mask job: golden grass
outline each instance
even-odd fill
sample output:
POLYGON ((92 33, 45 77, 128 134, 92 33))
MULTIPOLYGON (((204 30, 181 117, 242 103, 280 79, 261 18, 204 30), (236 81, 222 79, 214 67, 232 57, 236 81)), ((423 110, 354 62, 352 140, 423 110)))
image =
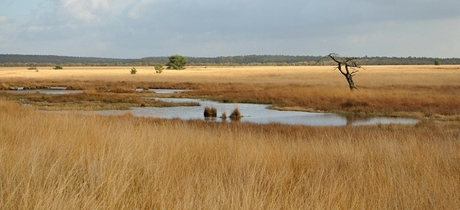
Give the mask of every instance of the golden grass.
POLYGON ((33 89, 60 86, 85 90, 83 94, 65 96, 21 95, 2 92, 0 98, 0 209, 457 209, 460 205, 460 66, 370 66, 356 75, 355 82, 360 91, 350 92, 344 78, 331 67, 191 67, 182 71, 166 70, 157 75, 153 67, 137 67, 137 75, 130 75, 130 68, 114 67, 79 67, 56 70, 38 67, 39 73, 25 68, 0 68, 0 89, 19 86, 33 89), (57 109, 99 106, 110 104, 114 106, 153 105, 143 99, 152 93, 138 93, 133 90, 139 88, 182 88, 195 90, 182 93, 184 97, 208 98, 230 102, 253 102, 273 104, 276 108, 363 114, 414 116, 427 119, 416 125, 385 125, 350 127, 311 127, 274 124, 262 125, 237 122, 229 123, 151 119, 135 117, 129 114, 122 116, 108 116, 48 113, 38 112, 34 108, 46 102, 55 104, 57 109), (25 100, 35 107, 21 107, 25 100), (107 89, 116 90, 117 94, 107 93, 107 89))
POLYGON ((437 114, 454 119, 460 117, 460 86, 396 86, 374 87, 363 87, 358 91, 350 92, 346 87, 342 88, 327 86, 316 86, 293 84, 288 85, 274 84, 261 84, 257 85, 247 84, 232 84, 208 84, 193 91, 183 93, 182 96, 195 97, 204 97, 210 99, 226 102, 242 102, 271 104, 278 109, 330 112, 354 114, 378 115, 395 116, 402 115, 416 117, 431 117, 437 114))
POLYGON ((194 67, 179 71, 169 70, 157 75, 153 67, 139 67, 136 75, 129 74, 129 68, 121 67, 69 67, 62 70, 43 69, 39 72, 30 71, 23 68, 0 68, 0 88, 6 89, 10 87, 23 86, 27 88, 45 88, 53 86, 66 86, 71 89, 95 90, 104 93, 108 90, 118 90, 117 92, 132 92, 137 88, 172 88, 193 89, 194 91, 182 93, 184 96, 191 97, 205 98, 229 102, 247 102, 271 104, 278 109, 337 112, 347 114, 381 115, 392 116, 408 116, 422 118, 426 117, 447 120, 458 120, 460 116, 460 66, 367 66, 356 75, 355 83, 359 90, 352 93, 348 90, 346 82, 342 75, 331 66, 275 67, 194 67))
MULTIPOLYGON (((347 87, 346 81, 340 73, 334 70, 333 66, 302 66, 298 67, 282 66, 277 67, 269 66, 262 66, 258 67, 189 67, 185 70, 166 70, 161 74, 156 74, 154 67, 135 67, 139 71, 134 75, 130 74, 130 67, 66 67, 62 70, 54 70, 50 67, 44 67, 38 72, 28 70, 24 67, 0 67, 0 81, 6 84, 15 84, 21 81, 45 81, 59 83, 63 83, 75 81, 80 81, 81 83, 98 81, 105 82, 116 82, 120 81, 131 82, 143 82, 160 83, 166 81, 172 83, 265 83, 292 84, 319 85, 330 85, 347 87)), ((458 85, 460 81, 459 75, 460 70, 460 66, 453 65, 449 66, 437 66, 422 65, 418 66, 365 66, 365 70, 361 70, 355 77, 355 82, 358 87, 363 86, 414 85, 421 85, 425 86, 434 85, 458 85)), ((32 85, 25 82, 22 86, 32 85)))
POLYGON ((287 126, 278 124, 262 125, 239 123, 212 123, 201 121, 164 120, 132 117, 132 115, 112 116, 43 113, 0 99, 0 115, 3 119, 0 128, 0 208, 5 209, 457 209, 460 205, 460 131, 458 122, 445 122, 441 124, 426 122, 416 125, 401 125, 346 127, 319 127, 287 126))

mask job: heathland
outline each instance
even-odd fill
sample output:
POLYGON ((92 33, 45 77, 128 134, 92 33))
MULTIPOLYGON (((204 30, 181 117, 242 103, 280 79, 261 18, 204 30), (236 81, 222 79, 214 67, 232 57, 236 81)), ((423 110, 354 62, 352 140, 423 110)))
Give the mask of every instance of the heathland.
POLYGON ((49 67, 38 67, 38 72, 21 67, 0 68, 0 154, 0 208, 7 209, 358 209, 459 209, 460 199, 460 66, 434 66, 366 66, 355 76, 356 91, 349 91, 345 79, 331 66, 309 67, 191 67, 180 71, 166 70, 157 75, 152 67, 137 67, 137 74, 131 75, 127 67, 66 67, 62 70, 54 70, 49 67), (135 91, 136 88, 177 88, 194 90, 181 93, 178 97, 197 97, 229 102, 247 102, 272 104, 273 108, 282 109, 340 113, 346 115, 406 116, 421 119, 416 125, 392 125, 325 127, 294 126, 277 124, 218 123, 195 120, 185 121, 135 117, 129 114, 120 116, 83 115, 76 112, 64 113, 44 112, 39 109, 85 109, 126 108, 130 106, 165 106, 145 99, 156 94, 135 91), (7 91, 12 87, 23 87, 27 89, 49 88, 56 86, 65 86, 70 89, 85 90, 81 94, 54 96, 35 94, 14 94, 7 91))

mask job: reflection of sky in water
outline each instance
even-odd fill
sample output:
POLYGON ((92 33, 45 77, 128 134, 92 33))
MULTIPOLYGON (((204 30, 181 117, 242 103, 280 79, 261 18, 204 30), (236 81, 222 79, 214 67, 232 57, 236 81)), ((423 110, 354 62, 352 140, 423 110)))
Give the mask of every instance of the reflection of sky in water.
MULTIPOLYGON (((76 111, 77 113, 88 114, 117 115, 125 114, 131 112, 133 115, 141 117, 151 117, 172 119, 177 118, 185 120, 194 119, 205 119, 203 114, 205 106, 217 108, 217 116, 220 117, 224 111, 228 117, 235 108, 238 108, 243 116, 240 120, 242 122, 263 123, 261 124, 274 123, 288 124, 292 125, 299 124, 311 126, 339 126, 352 125, 356 126, 363 125, 390 124, 414 124, 419 121, 415 119, 405 118, 373 117, 362 118, 354 117, 349 118, 335 114, 329 113, 315 113, 295 111, 281 111, 268 109, 269 105, 238 103, 233 104, 229 103, 223 103, 194 99, 166 98, 160 98, 156 99, 171 102, 199 102, 201 106, 168 107, 132 107, 131 110, 113 110, 91 111, 76 111)), ((220 122, 223 119, 217 118, 212 121, 220 122)), ((56 111, 64 113, 69 111, 56 111)), ((229 117, 226 121, 230 122, 229 117)))
MULTIPOLYGON (((263 123, 273 123, 271 122, 286 124, 299 124, 317 126, 329 126, 358 125, 389 124, 414 124, 418 122, 417 120, 406 118, 394 118, 378 117, 362 119, 347 119, 347 118, 336 114, 326 113, 314 113, 294 111, 281 111, 268 109, 268 105, 253 104, 239 103, 235 104, 229 103, 221 103, 212 101, 208 101, 196 99, 162 98, 160 100, 171 102, 197 102, 201 104, 201 106, 182 107, 133 107, 131 111, 135 116, 140 116, 164 118, 196 119, 204 119, 203 113, 206 106, 216 108, 218 113, 217 116, 220 117, 224 111, 229 116, 234 109, 238 108, 243 116, 240 121, 244 122, 263 123)), ((215 121, 219 121, 222 119, 218 119, 215 121)))
POLYGON ((148 90, 156 93, 159 94, 166 94, 179 93, 181 92, 188 91, 190 90, 174 89, 150 89, 148 90))
POLYGON ((81 93, 84 91, 80 90, 65 90, 47 89, 39 89, 35 90, 16 90, 8 91, 8 93, 33 93, 50 94, 70 94, 81 93))

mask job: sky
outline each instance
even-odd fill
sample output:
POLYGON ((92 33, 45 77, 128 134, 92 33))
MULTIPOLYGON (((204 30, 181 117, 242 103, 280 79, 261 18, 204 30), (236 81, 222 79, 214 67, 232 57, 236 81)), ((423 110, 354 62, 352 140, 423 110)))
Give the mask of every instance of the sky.
POLYGON ((117 58, 137 58, 178 54, 186 56, 201 57, 248 55, 326 55, 332 52, 345 56, 367 56, 460 58, 460 0, 278 0, 0 0, 0 54, 66 55, 70 56, 117 58))

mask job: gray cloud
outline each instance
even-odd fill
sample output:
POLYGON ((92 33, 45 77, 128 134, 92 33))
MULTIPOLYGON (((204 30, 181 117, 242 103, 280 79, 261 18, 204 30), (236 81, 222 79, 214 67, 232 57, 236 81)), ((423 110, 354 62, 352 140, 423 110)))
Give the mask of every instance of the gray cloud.
POLYGON ((451 0, 425 0, 421 1, 409 0, 400 1, 392 0, 353 0, 341 1, 337 0, 311 1, 290 0, 286 1, 264 0, 202 1, 181 0, 42 0, 21 11, 20 3, 28 0, 0 2, 0 7, 15 7, 18 13, 5 12, 0 9, 0 53, 54 54, 65 55, 110 57, 138 57, 173 54, 177 53, 192 56, 206 56, 258 54, 320 55, 334 51, 342 54, 355 55, 460 57, 460 44, 456 39, 460 34, 460 2, 451 0))

